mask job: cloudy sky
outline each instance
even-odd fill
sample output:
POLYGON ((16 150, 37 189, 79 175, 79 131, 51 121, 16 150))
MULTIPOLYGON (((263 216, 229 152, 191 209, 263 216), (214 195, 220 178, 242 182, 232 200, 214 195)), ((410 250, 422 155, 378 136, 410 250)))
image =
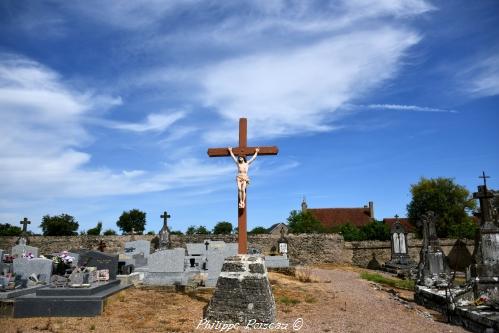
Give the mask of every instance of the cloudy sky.
POLYGON ((250 146, 277 145, 281 149, 278 156, 262 156, 252 165, 248 207, 248 228, 282 222, 305 196, 310 207, 360 207, 374 200, 376 218, 406 214, 410 185, 425 177, 449 176, 474 191, 483 169, 492 176, 491 187, 499 187, 499 2, 493 1, 354 0, 334 1, 274 1, 270 0, 226 1, 34 1, 8 0, 0 2, 0 222, 17 223, 25 216, 32 220, 35 232, 43 215, 66 213, 75 216, 84 230, 102 221, 105 228, 114 228, 121 211, 137 208, 147 212, 146 230, 159 230, 162 223, 159 216, 164 209, 172 215, 171 228, 185 230, 190 224, 212 226, 223 219, 237 224, 235 167, 229 158, 207 158, 207 147, 236 146, 238 117, 248 117, 250 146))

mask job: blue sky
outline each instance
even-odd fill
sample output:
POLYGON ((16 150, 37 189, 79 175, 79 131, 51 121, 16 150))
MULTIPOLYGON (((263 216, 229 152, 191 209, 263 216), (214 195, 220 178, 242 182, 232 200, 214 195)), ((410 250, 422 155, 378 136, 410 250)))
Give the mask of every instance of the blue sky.
POLYGON ((146 230, 159 230, 163 221, 158 217, 164 209, 172 215, 171 228, 184 230, 190 225, 212 226, 223 219, 237 224, 235 167, 229 158, 207 158, 207 147, 236 146, 238 117, 248 117, 250 146, 278 145, 280 155, 259 157, 250 170, 252 180, 248 193, 248 227, 267 226, 285 220, 291 209, 298 209, 304 195, 310 207, 358 207, 374 201, 376 218, 406 214, 410 185, 425 177, 450 177, 474 191, 483 169, 492 176, 489 185, 499 187, 499 3, 495 1, 437 1, 403 0, 285 1, 22 1, 1 1, 0 7, 0 222, 18 223, 25 215, 32 220, 35 232, 44 214, 70 213, 85 230, 102 221, 105 228, 113 228, 122 211, 137 208, 147 212, 146 230))

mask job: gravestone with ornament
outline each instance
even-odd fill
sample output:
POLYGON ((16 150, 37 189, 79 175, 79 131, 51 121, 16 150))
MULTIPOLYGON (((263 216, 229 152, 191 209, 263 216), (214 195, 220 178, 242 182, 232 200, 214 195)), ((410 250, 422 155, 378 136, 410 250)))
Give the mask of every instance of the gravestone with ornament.
POLYGON ((281 227, 280 233, 280 237, 277 242, 277 248, 280 255, 265 256, 265 264, 267 268, 282 268, 289 267, 290 263, 288 257, 288 239, 284 236, 285 232, 284 227, 281 227))
POLYGON ((390 231, 391 239, 391 259, 385 263, 383 267, 386 271, 399 275, 405 276, 409 274, 411 270, 417 266, 417 263, 413 261, 410 257, 408 252, 408 248, 407 233, 404 227, 401 223, 398 215, 395 215, 396 221, 391 227, 390 231))
POLYGON ((430 287, 445 288, 449 286, 451 277, 450 274, 450 269, 447 262, 447 259, 440 245, 435 226, 436 218, 435 214, 431 211, 422 216, 421 222, 423 227, 423 246, 420 252, 420 260, 418 267, 417 279, 416 283, 423 286, 430 287))
POLYGON ((496 304, 499 310, 499 295, 497 291, 499 288, 499 221, 497 209, 492 202, 499 195, 487 188, 486 180, 487 176, 483 172, 484 185, 478 186, 478 191, 473 194, 473 198, 479 200, 480 208, 479 216, 480 222, 479 234, 475 243, 475 248, 473 256, 472 273, 475 296, 479 297, 483 294, 489 294, 495 290, 496 304))

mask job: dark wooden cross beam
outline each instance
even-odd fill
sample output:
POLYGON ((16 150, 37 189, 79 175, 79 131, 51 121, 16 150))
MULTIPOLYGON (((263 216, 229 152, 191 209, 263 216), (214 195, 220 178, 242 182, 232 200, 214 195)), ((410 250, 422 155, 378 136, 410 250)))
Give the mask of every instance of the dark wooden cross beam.
POLYGON ((26 217, 21 221, 20 220, 20 224, 24 225, 23 226, 22 232, 25 233, 27 232, 27 225, 31 223, 26 217))
MULTIPOLYGON (((231 149, 234 155, 243 157, 253 155, 257 147, 247 147, 247 118, 239 118, 239 146, 231 149)), ((247 220, 246 209, 247 205, 245 201, 244 208, 238 208, 238 254, 247 254, 247 220)), ((211 157, 224 157, 231 156, 227 148, 208 148, 208 155, 211 157)), ((266 147, 258 147, 259 151, 258 155, 278 155, 278 148, 275 146, 268 146, 266 147)))
POLYGON ((483 170, 482 172, 482 176, 479 176, 479 178, 483 178, 485 188, 487 186, 486 181, 487 178, 490 178, 490 176, 486 176, 485 172, 483 170))
POLYGON ((164 213, 159 217, 163 219, 164 225, 165 226, 167 226, 167 222, 168 218, 172 218, 171 217, 167 212, 168 211, 164 211, 164 213))

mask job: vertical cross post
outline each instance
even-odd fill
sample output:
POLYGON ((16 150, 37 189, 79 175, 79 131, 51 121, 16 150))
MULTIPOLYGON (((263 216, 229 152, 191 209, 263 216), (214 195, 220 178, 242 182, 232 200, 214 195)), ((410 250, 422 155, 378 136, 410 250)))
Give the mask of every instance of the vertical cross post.
MULTIPOLYGON (((242 208, 238 208, 238 254, 247 254, 247 203, 245 198, 244 207, 242 208)), ((247 147, 247 118, 239 118, 239 146, 232 149, 234 155, 244 157, 255 154, 255 152, 257 147, 247 147)), ((208 148, 208 155, 211 157, 222 157, 231 156, 227 148, 208 148)), ((259 156, 264 155, 277 155, 279 149, 275 146, 270 146, 268 147, 259 147, 259 156)), ((239 202, 239 196, 237 202, 239 202)))
POLYGON ((486 181, 487 178, 490 178, 490 176, 486 176, 485 172, 483 170, 482 172, 482 176, 479 176, 479 178, 482 178, 484 183, 485 188, 487 186, 486 181))

